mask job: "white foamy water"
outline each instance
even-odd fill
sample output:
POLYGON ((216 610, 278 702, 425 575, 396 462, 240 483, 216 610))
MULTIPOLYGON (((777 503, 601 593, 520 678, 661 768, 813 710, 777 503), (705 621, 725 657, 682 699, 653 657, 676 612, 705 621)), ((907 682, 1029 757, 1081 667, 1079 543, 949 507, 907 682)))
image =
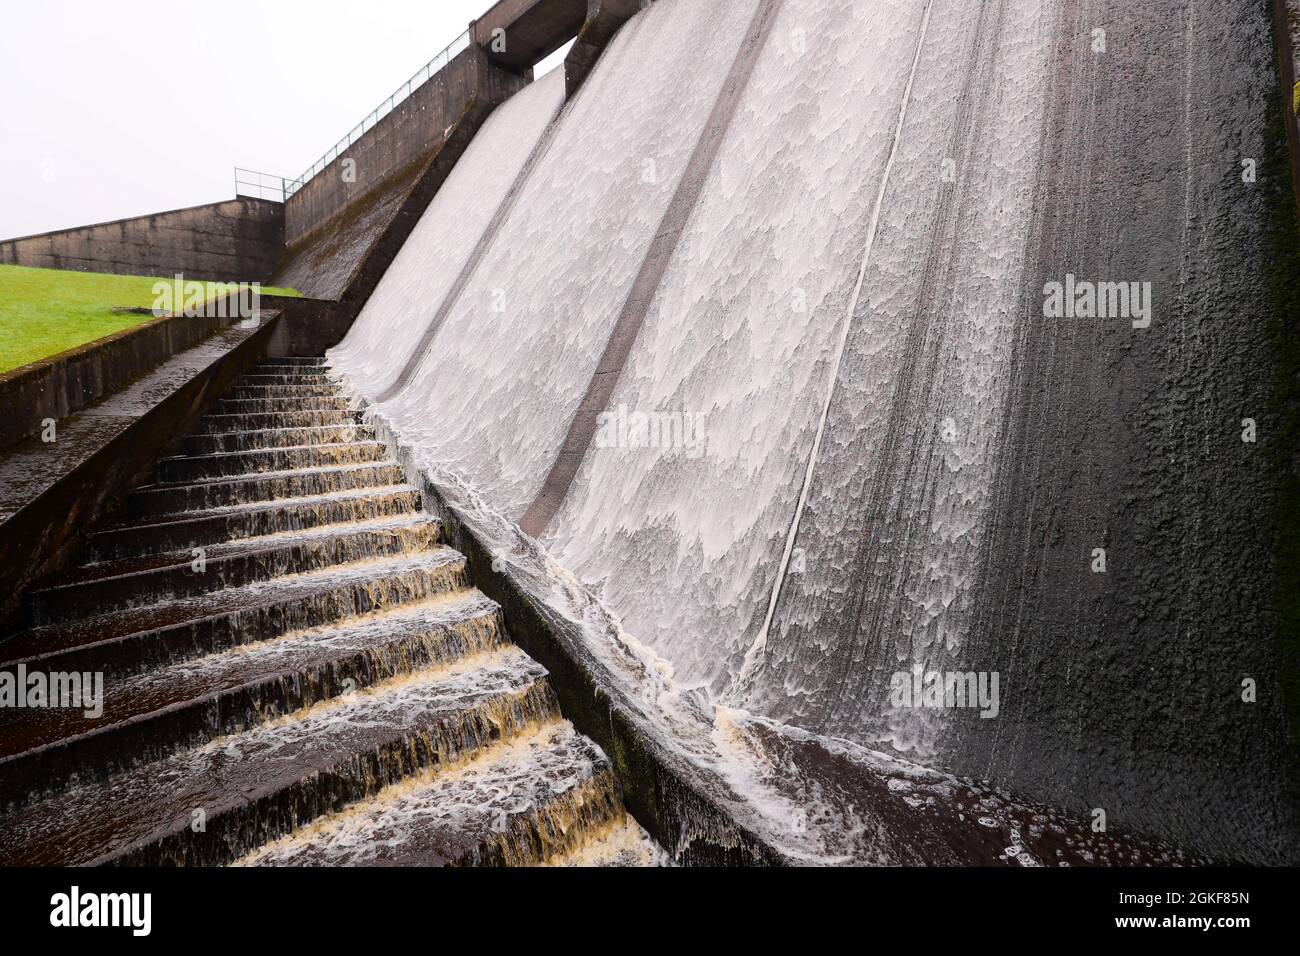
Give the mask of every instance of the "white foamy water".
POLYGON ((484 841, 504 832, 514 820, 545 808, 548 803, 587 784, 605 759, 596 747, 576 733, 567 722, 557 722, 496 745, 455 767, 438 767, 385 789, 374 799, 322 819, 245 857, 237 865, 372 865, 394 856, 407 862, 440 863, 473 845, 466 837, 484 841))
MULTIPOLYGON (((562 118, 548 150, 533 169, 508 217, 405 390, 376 409, 403 441, 418 449, 428 462, 450 468, 490 495, 517 518, 532 499, 556 454, 702 130, 756 6, 755 0, 662 0, 626 23, 562 118)), ((390 312, 382 329, 352 333, 350 343, 385 334, 393 326, 421 318, 408 312, 390 312)), ((350 382, 356 360, 339 351, 334 363, 350 382)), ((419 270, 443 269, 440 262, 421 260, 419 270)), ((380 392, 366 386, 360 393, 371 400, 380 392)))
POLYGON ((794 544, 807 555, 803 573, 788 574, 767 642, 763 672, 744 701, 752 709, 823 732, 928 756, 942 727, 941 711, 889 708, 890 676, 897 671, 967 669, 961 654, 993 479, 993 446, 1002 426, 1013 331, 1021 316, 1023 251, 1041 130, 1052 11, 1029 0, 936 13, 929 25, 864 284, 827 420, 826 437, 794 544), (947 158, 952 182, 942 175, 947 158))
MULTIPOLYGON (((999 429, 1041 115, 1050 9, 1029 0, 977 5, 921 0, 786 0, 610 401, 611 409, 694 416, 702 424, 702 447, 590 448, 543 544, 620 622, 629 642, 665 660, 678 690, 700 685, 731 703, 818 731, 923 754, 940 728, 929 718, 888 713, 879 680, 892 669, 940 665, 958 653, 992 479, 990 449, 999 429)), ((757 4, 662 0, 627 24, 560 123, 481 263, 404 391, 373 409, 424 470, 450 474, 506 519, 519 519, 550 466, 757 4)), ((347 381, 371 401, 381 392, 372 370, 383 337, 430 314, 395 302, 388 317, 360 324, 332 357, 347 381)), ((452 271, 425 252, 393 266, 412 284, 414 272, 452 271)))
POLYGON ((558 557, 620 612, 627 628, 673 661, 680 680, 726 687, 763 618, 821 408, 834 340, 843 326, 857 280, 859 257, 882 179, 925 5, 924 0, 894 0, 881 4, 786 0, 690 224, 643 327, 610 405, 652 412, 682 411, 704 417, 704 449, 592 448, 556 521, 549 542, 558 557))
POLYGON ((345 341, 327 354, 331 364, 346 373, 348 383, 365 395, 375 395, 397 377, 500 204, 548 124, 553 120, 564 99, 563 71, 533 83, 498 107, 489 117, 430 204, 362 310, 345 341))

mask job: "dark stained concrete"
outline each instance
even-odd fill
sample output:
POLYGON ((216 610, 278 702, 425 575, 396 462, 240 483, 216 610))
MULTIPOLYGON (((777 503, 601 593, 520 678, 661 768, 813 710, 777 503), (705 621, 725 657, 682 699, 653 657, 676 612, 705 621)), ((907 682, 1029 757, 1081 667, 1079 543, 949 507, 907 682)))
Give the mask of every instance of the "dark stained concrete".
POLYGON ((1300 275, 1295 208, 1268 7, 1250 0, 1138 7, 1109 0, 1092 4, 1096 22, 1114 23, 1107 58, 1088 56, 1075 21, 1060 24, 1061 68, 1053 78, 1048 151, 1036 186, 1035 221, 1027 235, 1026 316, 1040 309, 1043 282, 1065 273, 1149 278, 1159 311, 1144 335, 1111 323, 1025 321, 1016 352, 993 529, 982 575, 977 633, 968 658, 1016 683, 995 729, 969 720, 945 757, 956 771, 986 773, 1010 788, 1062 806, 1107 808, 1111 820, 1227 858, 1267 864, 1300 860, 1294 757, 1300 711, 1295 680, 1300 564, 1296 548, 1300 385, 1300 275), (1108 573, 1090 573, 1087 556, 1106 547, 1108 573), (1257 182, 1242 181, 1242 157, 1258 158, 1257 182), (1242 442, 1244 418, 1257 422, 1257 442, 1242 442), (1258 682, 1256 703, 1241 699, 1246 677, 1258 682))
POLYGON ((231 200, 15 239, 0 241, 0 263, 35 267, 129 275, 168 276, 183 272, 189 279, 218 281, 249 282, 265 280, 274 271, 284 248, 285 207, 280 203, 245 197, 231 200))
POLYGON ((1272 0, 1274 28, 1281 81, 1282 107, 1285 120, 1291 165, 1293 187, 1297 197, 1298 210, 1300 210, 1300 119, 1296 111, 1295 91, 1300 69, 1300 0, 1272 0))
POLYGON ((272 285, 279 288, 291 288, 312 298, 337 300, 341 298, 370 245, 391 221, 412 190, 425 162, 417 159, 317 226, 308 234, 288 248, 271 281, 272 285))

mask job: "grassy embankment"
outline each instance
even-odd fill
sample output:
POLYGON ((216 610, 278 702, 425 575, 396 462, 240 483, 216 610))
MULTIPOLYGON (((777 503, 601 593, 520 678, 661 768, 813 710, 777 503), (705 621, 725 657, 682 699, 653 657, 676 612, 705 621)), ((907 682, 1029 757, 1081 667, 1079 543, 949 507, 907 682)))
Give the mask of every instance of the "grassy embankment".
MULTIPOLYGON (((115 313, 114 308, 153 308, 155 300, 154 285, 160 281, 170 281, 170 277, 150 278, 0 265, 0 374, 154 320, 150 315, 115 313)), ((237 288, 233 284, 207 283, 207 300, 237 288)), ((264 294, 297 295, 293 290, 262 288, 264 294)))

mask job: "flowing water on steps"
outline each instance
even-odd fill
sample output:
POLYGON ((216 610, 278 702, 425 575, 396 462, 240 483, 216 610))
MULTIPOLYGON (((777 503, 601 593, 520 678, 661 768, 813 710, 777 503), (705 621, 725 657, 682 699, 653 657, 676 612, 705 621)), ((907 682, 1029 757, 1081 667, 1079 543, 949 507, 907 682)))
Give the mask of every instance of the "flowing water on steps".
POLYGON ((103 713, 89 715, 79 708, 9 710, 0 733, 0 863, 7 864, 258 864, 657 865, 665 857, 623 809, 619 786, 605 754, 562 719, 545 671, 510 642, 499 607, 471 585, 462 556, 440 543, 440 529, 372 430, 362 423, 316 359, 277 359, 252 370, 158 466, 155 481, 128 496, 129 523, 94 535, 90 562, 28 595, 31 628, 0 645, 0 670, 103 672, 106 680, 103 713))

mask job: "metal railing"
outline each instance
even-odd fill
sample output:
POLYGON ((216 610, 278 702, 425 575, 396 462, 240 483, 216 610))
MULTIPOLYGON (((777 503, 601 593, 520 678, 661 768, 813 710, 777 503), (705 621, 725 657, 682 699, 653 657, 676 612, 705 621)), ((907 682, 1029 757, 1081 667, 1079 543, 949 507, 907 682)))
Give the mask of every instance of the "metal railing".
POLYGON ((298 179, 285 181, 285 199, 291 196, 334 161, 416 90, 450 63, 451 59, 469 47, 472 38, 468 29, 417 72, 337 143, 314 163, 298 179))
POLYGON ((235 195, 281 202, 285 202, 289 194, 290 181, 281 176, 235 167, 235 195))

